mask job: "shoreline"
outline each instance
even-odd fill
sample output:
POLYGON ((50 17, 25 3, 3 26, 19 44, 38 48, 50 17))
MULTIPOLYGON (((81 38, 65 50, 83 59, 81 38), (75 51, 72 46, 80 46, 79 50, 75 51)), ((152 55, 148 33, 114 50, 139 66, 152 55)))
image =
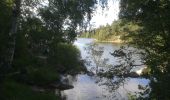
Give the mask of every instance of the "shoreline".
POLYGON ((123 41, 119 39, 120 40, 108 41, 106 40, 102 41, 95 39, 94 38, 95 42, 104 43, 111 43, 122 44, 126 42, 123 42, 123 41))
POLYGON ((119 39, 113 40, 101 40, 103 41, 93 38, 87 38, 81 37, 77 37, 77 39, 80 38, 89 39, 93 39, 95 41, 93 42, 104 43, 110 43, 121 44, 125 44, 127 42, 123 42, 125 41, 119 39))

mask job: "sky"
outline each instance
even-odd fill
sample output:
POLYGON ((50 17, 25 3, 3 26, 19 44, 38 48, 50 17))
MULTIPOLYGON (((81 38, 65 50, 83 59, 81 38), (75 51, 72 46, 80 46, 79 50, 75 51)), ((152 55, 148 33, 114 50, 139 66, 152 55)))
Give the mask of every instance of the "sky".
POLYGON ((102 25, 111 24, 112 24, 113 21, 118 19, 119 9, 119 0, 114 0, 114 3, 113 0, 109 0, 108 5, 108 9, 101 10, 103 9, 99 6, 97 6, 97 8, 93 15, 92 19, 91 20, 91 24, 95 25, 94 26, 94 28, 96 28, 102 25))

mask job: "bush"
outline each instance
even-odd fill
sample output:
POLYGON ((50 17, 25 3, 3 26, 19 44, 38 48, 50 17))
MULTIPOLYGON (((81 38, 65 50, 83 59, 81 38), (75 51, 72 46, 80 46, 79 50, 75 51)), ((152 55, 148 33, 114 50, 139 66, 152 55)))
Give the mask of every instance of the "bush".
POLYGON ((48 59, 49 64, 53 64, 50 66, 56 66, 56 68, 57 68, 59 72, 63 73, 67 73, 74 72, 72 73, 76 72, 74 73, 78 72, 84 68, 81 66, 79 65, 81 65, 80 58, 80 53, 78 49, 74 46, 70 44, 60 43, 62 44, 58 44, 52 47, 53 48, 49 50, 53 50, 50 54, 50 55, 48 59))

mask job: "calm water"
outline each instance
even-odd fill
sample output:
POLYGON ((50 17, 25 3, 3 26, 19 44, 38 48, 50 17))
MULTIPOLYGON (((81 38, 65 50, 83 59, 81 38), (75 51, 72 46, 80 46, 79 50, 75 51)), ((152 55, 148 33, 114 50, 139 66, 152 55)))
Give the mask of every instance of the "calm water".
MULTIPOLYGON (((73 89, 62 91, 62 96, 67 100, 128 100, 128 93, 134 94, 135 92, 139 92, 142 91, 137 88, 139 84, 144 86, 148 84, 149 82, 149 80, 142 78, 127 78, 122 80, 117 78, 112 79, 102 78, 101 78, 96 75, 78 74, 80 75, 74 76, 68 76, 69 82, 69 84, 73 85, 74 87, 73 89)), ((75 42, 74 44, 80 49, 82 59, 83 59, 90 63, 85 64, 88 70, 94 72, 96 66, 95 62, 91 57, 91 53, 89 53, 89 49, 88 48, 94 41, 93 39, 79 38, 75 42)), ((104 60, 104 58, 107 62, 107 65, 114 65, 118 63, 116 58, 110 54, 112 52, 117 49, 121 46, 120 44, 104 43, 98 43, 98 45, 97 46, 101 48, 104 51, 100 57, 99 55, 100 60, 104 60)))

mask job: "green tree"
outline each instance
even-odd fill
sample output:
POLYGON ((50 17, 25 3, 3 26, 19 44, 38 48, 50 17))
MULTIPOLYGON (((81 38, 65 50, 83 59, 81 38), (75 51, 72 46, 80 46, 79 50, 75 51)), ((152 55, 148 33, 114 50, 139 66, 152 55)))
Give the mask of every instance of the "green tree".
POLYGON ((1 24, 0 25, 2 29, 0 32, 2 44, 0 49, 1 55, 1 65, 4 66, 12 66, 15 54, 16 46, 16 40, 19 33, 23 34, 24 38, 27 42, 26 45, 30 47, 30 51, 34 54, 38 52, 42 54, 42 53, 46 51, 44 48, 48 48, 49 50, 49 46, 57 43, 64 42, 70 43, 73 42, 76 36, 76 31, 75 31, 78 25, 82 23, 85 18, 86 15, 89 20, 91 17, 91 13, 93 12, 95 3, 97 2, 95 0, 91 0, 81 1, 82 2, 71 0, 73 1, 55 0, 48 0, 48 2, 46 5, 42 5, 43 1, 39 0, 7 0, 1 0, 0 6, 1 8, 0 20, 1 24))
POLYGON ((129 38, 125 40, 128 41, 130 41, 131 40, 128 34, 133 32, 133 33, 137 32, 137 30, 141 28, 140 26, 132 22, 128 22, 122 19, 116 21, 112 21, 114 22, 110 25, 102 26, 98 27, 100 28, 94 29, 92 30, 94 31, 86 32, 82 33, 80 37, 93 38, 94 38, 100 41, 111 41, 120 40, 124 40, 126 39, 122 39, 126 37, 127 38, 129 38))
MULTIPOLYGON (((4 80, 0 84, 3 88, 3 83, 9 83, 7 80, 10 79, 26 83, 40 85, 49 84, 49 83, 57 80, 59 72, 67 72, 71 69, 75 69, 79 70, 80 67, 77 67, 80 65, 79 58, 79 53, 76 47, 72 46, 72 42, 73 42, 76 36, 76 29, 78 25, 82 25, 84 19, 91 20, 91 15, 94 9, 97 2, 96 0, 87 0, 83 1, 71 0, 47 0, 48 4, 44 4, 43 0, 0 0, 0 28, 1 26, 0 35, 0 52, 0 80, 4 80), (54 63, 58 68, 57 70, 56 66, 53 67, 54 63), (4 78, 5 75, 6 76, 6 81, 4 78), (60 60, 59 56, 62 58, 60 60), (68 55, 70 56, 68 59, 68 55)), ((8 92, 9 90, 4 89, 5 93, 13 94, 11 98, 16 94, 8 92)), ((6 95, 3 96, 7 96, 5 99, 9 99, 8 96, 6 95)), ((17 97, 14 98, 17 99, 17 97)))
POLYGON ((170 12, 170 1, 166 0, 142 0, 138 1, 134 0, 121 0, 120 5, 121 10, 120 13, 120 18, 127 19, 125 20, 130 21, 142 27, 138 32, 132 33, 128 35, 132 37, 131 45, 132 44, 141 49, 145 50, 146 54, 146 58, 145 59, 146 63, 151 70, 151 83, 150 85, 152 89, 152 91, 150 95, 150 98, 159 100, 162 99, 167 100, 169 99, 170 89, 168 85, 170 83, 169 79, 170 67, 170 41, 169 43, 170 35, 170 18, 169 20, 170 15, 169 10, 170 12))

